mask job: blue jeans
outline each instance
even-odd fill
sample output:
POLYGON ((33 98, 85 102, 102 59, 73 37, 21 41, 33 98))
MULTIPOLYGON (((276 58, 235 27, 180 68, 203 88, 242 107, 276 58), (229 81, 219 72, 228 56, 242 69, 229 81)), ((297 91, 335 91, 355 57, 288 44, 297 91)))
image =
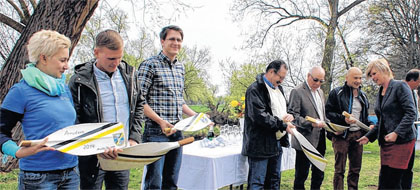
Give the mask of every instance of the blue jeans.
MULTIPOLYGON (((144 185, 143 190, 154 189, 177 189, 177 184, 179 172, 182 160, 182 147, 178 148, 170 151, 165 155, 158 160, 152 163, 147 165, 147 171, 143 185, 144 185)), ((168 137, 162 133, 160 127, 156 129, 156 126, 150 126, 150 123, 146 122, 146 126, 143 137, 143 142, 172 142, 180 140, 183 138, 181 131, 178 131, 174 134, 168 137)))
POLYGON ((273 189, 277 190, 280 188, 281 176, 281 167, 282 149, 278 142, 279 150, 280 148, 279 155, 268 158, 262 158, 248 157, 249 168, 248 179, 248 190, 265 189, 273 189))
POLYGON ((87 189, 94 189, 101 190, 102 188, 103 183, 105 180, 105 189, 119 190, 123 190, 128 189, 129 180, 130 174, 130 170, 112 171, 105 171, 101 169, 99 169, 97 178, 96 179, 92 185, 91 188, 84 188, 87 189))
POLYGON ((18 187, 21 190, 43 190, 60 189, 64 189, 73 190, 79 188, 79 179, 80 177, 78 167, 63 170, 45 171, 25 171, 21 170, 19 174, 18 187))

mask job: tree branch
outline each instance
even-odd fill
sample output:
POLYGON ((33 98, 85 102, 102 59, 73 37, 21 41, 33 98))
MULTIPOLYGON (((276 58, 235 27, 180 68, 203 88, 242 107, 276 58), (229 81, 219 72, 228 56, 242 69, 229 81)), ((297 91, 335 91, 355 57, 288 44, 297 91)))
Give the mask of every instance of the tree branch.
POLYGON ((30 17, 30 13, 28 7, 25 2, 24 0, 19 0, 19 2, 21 6, 21 8, 23 11, 25 18, 23 21, 24 24, 26 24, 29 17, 30 17))
POLYGON ((347 64, 347 61, 346 62, 346 68, 349 69, 349 65, 351 67, 353 67, 354 63, 346 42, 344 38, 343 34, 339 26, 337 26, 338 34, 343 44, 345 51, 347 55, 347 58, 344 57, 346 56, 342 56, 346 59, 344 60, 349 60, 350 61, 350 65, 347 64))
POLYGON ((29 0, 34 10, 35 8, 36 10, 37 4, 35 0, 34 0, 29 0))
POLYGON ((18 14, 22 21, 23 19, 24 21, 25 17, 24 14, 20 8, 19 10, 19 7, 11 0, 7 0, 8 3, 16 10, 18 14))
POLYGON ((17 31, 17 32, 22 33, 23 29, 24 31, 25 26, 18 22, 17 22, 14 20, 1 13, 0 14, 0 23, 3 23, 17 31))
POLYGON ((366 0, 357 0, 355 1, 346 7, 342 10, 338 12, 337 18, 349 11, 351 9, 355 6, 365 1, 366 0))

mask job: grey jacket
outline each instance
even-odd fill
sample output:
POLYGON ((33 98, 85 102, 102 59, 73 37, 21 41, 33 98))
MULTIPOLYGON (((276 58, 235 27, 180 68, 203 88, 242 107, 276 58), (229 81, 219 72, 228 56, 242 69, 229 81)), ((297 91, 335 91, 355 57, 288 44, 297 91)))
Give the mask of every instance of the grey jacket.
POLYGON ((385 144, 384 136, 392 132, 396 132, 398 136, 395 144, 403 144, 415 139, 415 127, 413 123, 416 119, 416 112, 413 98, 412 93, 409 87, 405 82, 401 81, 391 80, 385 94, 381 99, 380 95, 384 87, 380 87, 375 107, 375 113, 378 118, 378 122, 372 130, 368 132, 365 136, 372 142, 378 138, 379 145, 385 144))
MULTIPOLYGON (((288 109, 288 113, 292 114, 295 118, 294 122, 296 125, 298 131, 316 148, 320 141, 325 141, 325 134, 325 130, 321 128, 316 128, 312 127, 312 123, 305 120, 305 116, 309 116, 317 119, 321 118, 317 111, 315 101, 311 93, 309 86, 304 82, 291 91, 289 104, 288 109), (322 132, 324 135, 321 135, 322 132)), ((325 122, 326 121, 324 104, 325 106, 325 100, 323 92, 320 88, 318 91, 322 101, 322 109, 325 122)), ((298 150, 302 150, 299 143, 295 137, 293 136, 291 141, 292 147, 298 150)), ((325 147, 322 148, 325 149, 325 147)))

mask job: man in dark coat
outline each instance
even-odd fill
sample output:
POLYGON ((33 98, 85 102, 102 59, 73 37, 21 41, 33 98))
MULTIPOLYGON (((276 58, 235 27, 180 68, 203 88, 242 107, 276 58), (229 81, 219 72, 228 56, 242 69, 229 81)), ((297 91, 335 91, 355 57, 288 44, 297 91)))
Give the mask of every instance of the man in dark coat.
POLYGON ((281 174, 280 174, 282 150, 281 146, 289 146, 288 139, 288 135, 284 132, 292 133, 291 129, 296 127, 291 123, 293 116, 287 113, 287 105, 281 85, 287 74, 287 67, 284 61, 277 60, 270 63, 267 68, 265 74, 258 75, 255 82, 249 86, 246 92, 245 113, 244 134, 242 152, 243 156, 248 156, 249 169, 248 184, 248 189, 280 189, 280 184, 281 174))

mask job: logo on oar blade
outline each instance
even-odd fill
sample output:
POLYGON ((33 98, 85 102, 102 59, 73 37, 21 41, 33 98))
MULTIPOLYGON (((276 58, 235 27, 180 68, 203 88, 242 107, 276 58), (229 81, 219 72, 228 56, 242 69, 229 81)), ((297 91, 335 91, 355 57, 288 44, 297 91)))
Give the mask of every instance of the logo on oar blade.
POLYGON ((117 146, 122 146, 124 143, 124 133, 116 133, 118 134, 113 134, 113 138, 116 145, 117 146))

